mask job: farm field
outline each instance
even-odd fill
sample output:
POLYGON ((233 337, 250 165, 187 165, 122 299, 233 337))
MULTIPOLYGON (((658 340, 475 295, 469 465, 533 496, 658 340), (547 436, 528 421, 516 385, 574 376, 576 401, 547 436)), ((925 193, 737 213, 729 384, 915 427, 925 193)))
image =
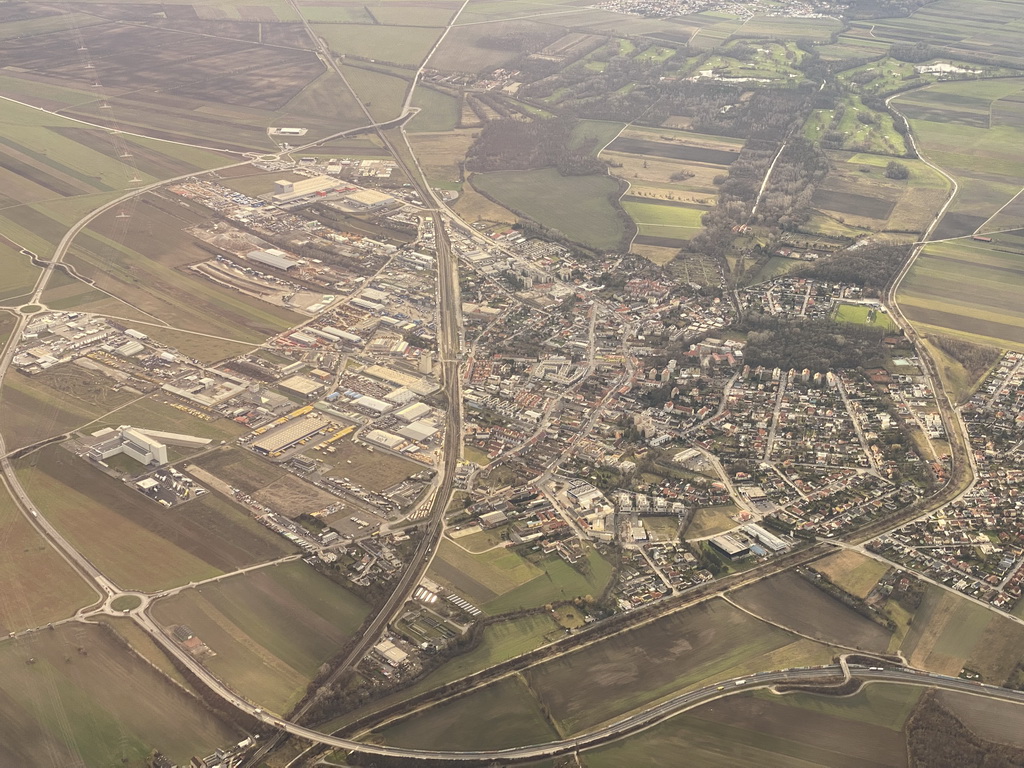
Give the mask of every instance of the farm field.
POLYGON ((0 395, 0 427, 11 450, 79 427, 128 402, 130 395, 111 390, 106 378, 71 364, 55 367, 43 375, 29 378, 17 373, 12 373, 5 377, 0 395))
POLYGON ((20 249, 13 247, 0 239, 0 268, 4 275, 4 283, 0 288, 0 305, 15 306, 27 299, 40 273, 40 269, 31 264, 29 257, 19 253, 20 249))
POLYGON ((408 126, 409 139, 413 150, 420 159, 429 183, 447 188, 462 186, 460 197, 456 202, 456 207, 460 206, 465 195, 473 193, 470 185, 462 185, 461 164, 474 140, 472 129, 462 129, 446 133, 428 132, 416 133, 416 120, 412 120, 408 126))
POLYGON ((152 615, 166 627, 185 623, 216 655, 203 661, 209 669, 238 691, 277 712, 285 712, 297 701, 320 666, 338 652, 363 621, 369 609, 362 600, 319 574, 302 562, 290 562, 182 592, 155 604, 152 615))
MULTIPOLYGON (((83 127, 75 122, 12 102, 4 102, 3 116, 0 120, 0 178, 4 190, 0 197, 0 218, 5 238, 42 256, 48 256, 68 228, 84 214, 129 189, 134 185, 228 163, 228 157, 222 154, 144 140, 121 139, 117 141, 104 129, 83 127), (127 159, 118 156, 124 153, 132 155, 127 159)), ((12 282, 9 290, 15 290, 31 279, 25 272, 31 265, 12 263, 12 282)), ((4 298, 18 295, 5 291, 4 298)), ((0 96, 4 86, 0 81, 0 96)))
MULTIPOLYGON (((183 231, 178 206, 153 195, 143 199, 154 204, 134 206, 130 219, 117 219, 115 210, 104 214, 78 236, 67 260, 83 275, 96 281, 96 286, 117 296, 137 308, 177 328, 205 333, 217 328, 216 335, 243 342, 260 342, 270 335, 300 322, 304 317, 291 311, 227 289, 184 270, 189 264, 208 260, 209 254, 199 248, 189 234, 183 231), (164 210, 173 205, 177 211, 164 210)), ((91 309, 87 294, 77 309, 91 309)))
POLYGON ((406 92, 409 86, 409 81, 397 76, 355 66, 350 64, 341 66, 345 78, 376 122, 380 122, 394 119, 400 116, 406 92))
POLYGON ((913 620, 899 649, 913 665, 936 672, 956 676, 965 667, 981 674, 983 681, 995 685, 1002 684, 1020 661, 1024 660, 1024 627, 1009 620, 948 590, 926 584, 921 606, 913 613, 913 620))
POLYGON ((957 179, 962 188, 934 234, 935 239, 969 235, 976 231, 990 231, 986 221, 1020 191, 1024 161, 1010 149, 1024 139, 1022 102, 1018 101, 1024 91, 1024 83, 1019 78, 983 81, 941 83, 902 95, 893 101, 893 105, 907 116, 921 152, 957 179))
MULTIPOLYGON (((814 197, 814 204, 824 216, 829 216, 831 226, 854 228, 862 232, 881 231, 896 234, 918 234, 925 230, 949 193, 949 182, 919 159, 900 158, 896 161, 906 167, 910 175, 907 180, 886 179, 884 172, 891 158, 874 154, 831 151, 828 155, 831 162, 830 172, 814 197), (863 197, 871 197, 874 202, 864 202, 863 197)), ((822 234, 837 234, 822 228, 822 234)), ((806 227, 810 231, 817 229, 813 224, 806 227)))
POLYGON ((676 693, 754 670, 827 663, 833 652, 829 647, 808 641, 758 620, 723 601, 715 599, 594 644, 530 669, 525 676, 563 732, 574 733, 676 693))
POLYGON ((693 133, 665 127, 655 128, 629 126, 606 147, 601 157, 612 165, 608 172, 631 185, 621 204, 639 228, 633 243, 635 252, 659 262, 670 260, 677 249, 702 230, 701 216, 714 206, 717 196, 715 179, 726 174, 729 166, 738 156, 743 144, 742 140, 693 133), (644 249, 658 249, 646 254, 644 249))
POLYGON ((1024 747, 1024 735, 1019 727, 1020 712, 1018 707, 1006 705, 996 701, 949 691, 942 691, 937 694, 938 701, 949 709, 969 728, 980 737, 1002 744, 1009 744, 1019 747, 1024 747))
POLYGON ((889 568, 886 564, 852 551, 842 551, 814 563, 814 570, 824 573, 832 582, 849 593, 864 599, 889 568))
POLYGON ((43 768, 57 764, 98 766, 141 765, 155 748, 179 764, 186 764, 192 755, 210 753, 216 748, 240 740, 243 734, 200 705, 194 698, 162 676, 146 662, 130 653, 124 643, 105 626, 76 625, 59 627, 52 632, 40 632, 0 646, 0 673, 4 680, 4 696, 0 698, 0 719, 4 724, 4 738, 0 740, 0 763, 21 768, 43 768), (27 657, 36 661, 26 665, 27 657))
POLYGON ((23 486, 44 515, 80 550, 117 584, 126 589, 157 590, 212 577, 242 567, 286 555, 293 551, 286 541, 250 518, 241 508, 211 493, 167 510, 59 446, 51 445, 18 462, 17 470, 23 486))
POLYGON ((441 30, 429 27, 378 25, 370 24, 317 24, 313 26, 317 34, 324 38, 335 53, 405 66, 418 67, 439 37, 441 30))
POLYGON ((0 581, 6 586, 0 593, 0 635, 36 627, 71 616, 77 609, 98 600, 98 595, 31 526, 22 514, 5 488, 0 488, 0 539, 5 543, 0 555, 0 581))
POLYGON ((527 686, 520 678, 514 677, 500 681, 451 702, 427 709, 371 735, 371 740, 406 747, 460 749, 496 749, 554 740, 559 736, 546 719, 527 686))
POLYGON ((421 86, 416 89, 411 104, 421 110, 408 124, 409 130, 416 133, 421 132, 445 132, 454 130, 459 123, 460 113, 459 101, 452 96, 431 88, 421 86))
POLYGON ((653 238, 658 240, 658 245, 669 245, 666 241, 677 240, 681 243, 688 240, 701 230, 701 217, 709 209, 695 208, 664 201, 647 202, 639 198, 627 197, 622 200, 622 206, 638 227, 638 239, 642 242, 647 242, 653 238))
MULTIPOLYGON (((104 20, 73 29, 67 25, 12 40, 0 93, 46 108, 65 110, 69 117, 160 138, 237 151, 273 148, 265 127, 284 124, 301 116, 313 139, 366 123, 357 103, 337 90, 335 80, 323 77, 325 71, 299 28, 294 38, 282 33, 275 46, 260 45, 262 30, 257 19, 234 29, 235 35, 209 35, 209 19, 180 20, 176 29, 150 17, 139 18, 130 11, 107 6, 104 20), (83 61, 82 50, 114 50, 120 54, 83 61)), ((262 42, 270 43, 284 28, 270 24, 262 42)))
POLYGON ((430 60, 431 67, 443 71, 483 72, 503 66, 520 55, 520 49, 495 47, 490 43, 503 36, 523 37, 523 48, 540 49, 544 43, 551 43, 561 35, 561 31, 548 25, 528 20, 509 20, 483 24, 467 24, 474 20, 490 21, 495 17, 491 14, 481 15, 481 9, 489 5, 500 15, 506 15, 519 5, 525 12, 536 12, 536 6, 517 0, 501 0, 501 2, 483 3, 472 2, 460 17, 459 24, 452 28, 430 60))
POLYGON ((447 585, 472 603, 492 615, 523 608, 536 607, 554 601, 567 600, 586 595, 597 596, 602 592, 611 576, 611 565, 593 549, 589 549, 587 555, 590 571, 586 577, 558 557, 546 557, 537 564, 506 548, 492 549, 481 554, 472 554, 445 538, 438 548, 438 556, 433 562, 428 576, 447 585))
POLYGON ((321 729, 325 731, 341 727, 356 716, 366 715, 395 703, 503 662, 563 637, 565 631, 548 615, 532 615, 488 625, 483 631, 483 638, 475 648, 466 653, 456 656, 418 682, 396 694, 376 700, 363 708, 324 725, 321 729))
POLYGON ((504 171, 472 174, 471 182, 477 189, 502 205, 549 228, 561 231, 567 237, 588 247, 600 250, 613 250, 623 245, 631 234, 622 220, 616 203, 619 193, 619 185, 608 176, 585 176, 563 177, 553 168, 531 171, 504 171))
POLYGON ((883 652, 887 649, 891 632, 836 600, 794 572, 785 572, 744 587, 730 595, 732 600, 755 615, 821 641, 869 651, 883 652))
POLYGON ((842 37, 840 41, 866 39, 876 43, 912 43, 924 39, 928 39, 950 50, 954 57, 960 55, 972 58, 980 54, 1014 65, 1020 65, 1022 60, 1019 38, 1020 29, 1024 26, 1024 10, 1016 4, 1007 4, 992 0, 981 0, 970 4, 970 12, 965 14, 963 5, 955 0, 938 0, 904 18, 885 18, 853 22, 851 31, 842 37))
POLYGON ((902 728, 923 688, 894 685, 871 685, 849 698, 839 699, 801 694, 777 696, 761 693, 734 696, 705 705, 692 712, 680 715, 640 735, 586 752, 584 758, 589 768, 610 768, 631 763, 655 768, 675 768, 681 755, 686 754, 688 762, 709 768, 727 768, 738 765, 755 765, 767 768, 826 768, 899 767, 906 766, 906 746, 902 728))
POLYGON ((992 235, 993 243, 957 240, 928 245, 918 258, 901 285, 899 300, 902 309, 912 321, 939 332, 960 335, 994 345, 1024 348, 1024 309, 1019 300, 1024 283, 1024 241, 1011 233, 992 235))
POLYGON ((738 523, 729 516, 740 511, 734 504, 702 508, 698 508, 694 513, 692 521, 686 531, 687 540, 697 539, 715 535, 737 527, 738 523))

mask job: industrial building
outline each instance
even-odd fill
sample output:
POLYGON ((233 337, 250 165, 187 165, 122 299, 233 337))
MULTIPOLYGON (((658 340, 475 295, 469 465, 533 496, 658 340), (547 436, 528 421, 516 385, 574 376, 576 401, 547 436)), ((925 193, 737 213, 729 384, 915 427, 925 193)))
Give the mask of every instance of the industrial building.
POLYGON ((323 389, 323 384, 303 375, 295 375, 279 382, 278 386, 287 392, 305 398, 313 397, 323 389))
POLYGON ((438 432, 438 428, 427 420, 421 419, 399 430, 397 435, 419 442, 425 442, 438 432))
POLYGON ((729 534, 724 534, 710 539, 710 544, 730 559, 735 559, 747 555, 750 551, 749 545, 741 541, 737 538, 729 534))
POLYGON ((269 432, 251 443, 252 450, 265 455, 271 455, 288 449, 303 440, 327 428, 332 423, 321 419, 306 417, 292 420, 269 432))
POLYGON ((274 192, 272 198, 275 203, 287 203, 303 197, 336 188, 339 184, 338 180, 330 177, 321 175, 296 181, 280 180, 274 182, 274 192))
POLYGON ((420 402, 402 408, 394 413, 395 416, 400 420, 407 423, 411 423, 429 415, 432 409, 429 405, 420 402))
POLYGON ((208 445, 212 440, 187 435, 135 428, 124 424, 116 430, 110 428, 94 433, 94 437, 107 438, 93 445, 86 455, 93 460, 102 461, 120 454, 124 454, 146 466, 153 464, 165 464, 168 460, 167 445, 174 445, 192 448, 199 448, 208 445))
POLYGON ((287 271, 298 266, 297 262, 289 257, 284 252, 277 249, 268 249, 266 250, 257 250, 249 252, 246 256, 247 260, 251 261, 283 271, 287 271))
POLYGON ((745 534, 758 542, 772 552, 777 553, 788 549, 789 545, 784 540, 757 524, 750 524, 740 527, 745 534))
POLYGON ((359 207, 371 210, 376 210, 382 208, 395 202, 395 198, 390 195, 375 190, 365 189, 350 194, 345 197, 346 201, 359 207))

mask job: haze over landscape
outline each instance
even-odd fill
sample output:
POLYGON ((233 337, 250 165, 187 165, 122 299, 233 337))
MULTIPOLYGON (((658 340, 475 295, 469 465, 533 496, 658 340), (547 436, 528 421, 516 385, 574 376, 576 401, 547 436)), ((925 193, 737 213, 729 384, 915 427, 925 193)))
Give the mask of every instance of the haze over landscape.
POLYGON ((1024 141, 1024 0, 250 0, 0 0, 0 768, 303 768, 311 766, 745 766, 958 768, 1024 765, 1024 141))

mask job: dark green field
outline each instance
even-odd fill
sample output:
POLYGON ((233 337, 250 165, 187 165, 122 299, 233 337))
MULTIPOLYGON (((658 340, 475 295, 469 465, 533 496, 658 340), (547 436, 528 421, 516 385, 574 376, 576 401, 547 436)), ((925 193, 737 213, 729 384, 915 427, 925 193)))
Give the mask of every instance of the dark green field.
POLYGON ((567 237, 588 247, 604 250, 621 247, 630 234, 619 216, 617 207, 612 201, 618 197, 619 185, 608 176, 577 176, 563 177, 553 168, 532 171, 507 171, 473 174, 471 182, 477 189, 493 198, 499 203, 549 228, 561 231, 567 237))

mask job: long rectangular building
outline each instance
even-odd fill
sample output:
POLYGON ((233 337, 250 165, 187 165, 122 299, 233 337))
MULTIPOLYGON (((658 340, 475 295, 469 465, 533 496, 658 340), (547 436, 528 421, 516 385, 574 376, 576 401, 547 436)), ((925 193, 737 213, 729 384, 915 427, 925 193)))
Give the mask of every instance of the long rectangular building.
POLYGON ((285 424, 265 434, 251 444, 254 451, 266 455, 270 455, 279 451, 286 450, 302 440, 326 428, 329 422, 319 418, 307 418, 292 419, 285 424))

